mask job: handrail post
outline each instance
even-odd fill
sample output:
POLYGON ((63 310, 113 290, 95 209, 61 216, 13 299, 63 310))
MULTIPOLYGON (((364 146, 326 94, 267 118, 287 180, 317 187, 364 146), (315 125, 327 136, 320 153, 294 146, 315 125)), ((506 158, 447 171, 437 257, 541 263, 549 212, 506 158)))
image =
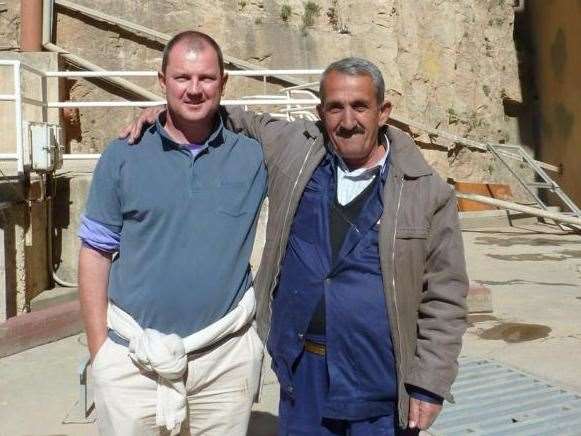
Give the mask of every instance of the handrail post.
POLYGON ((17 170, 18 174, 24 174, 24 161, 23 138, 23 129, 22 106, 21 81, 21 69, 20 62, 16 62, 13 67, 14 75, 14 82, 15 124, 16 144, 17 166, 17 170))

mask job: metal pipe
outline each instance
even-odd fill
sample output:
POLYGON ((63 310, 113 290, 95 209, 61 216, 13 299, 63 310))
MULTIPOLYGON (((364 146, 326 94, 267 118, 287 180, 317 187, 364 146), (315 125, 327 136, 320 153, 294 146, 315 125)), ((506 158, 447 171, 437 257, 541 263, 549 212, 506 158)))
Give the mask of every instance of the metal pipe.
MULTIPOLYGON (((49 71, 42 73, 48 77, 156 77, 159 72, 147 70, 149 71, 49 71)), ((293 75, 319 75, 324 71, 319 69, 313 70, 296 70, 287 69, 283 70, 225 70, 225 73, 231 76, 253 77, 258 76, 274 76, 282 74, 293 75)))
POLYGON ((54 181, 51 189, 51 193, 47 200, 47 229, 48 233, 47 238, 47 258, 49 270, 51 274, 52 279, 59 285, 65 287, 74 288, 78 287, 78 283, 68 282, 60 278, 54 270, 54 266, 52 261, 53 257, 52 248, 53 250, 53 245, 52 240, 53 236, 52 221, 52 212, 53 208, 52 206, 53 196, 56 190, 54 187, 54 181))
POLYGON ((15 95, 0 94, 0 101, 14 101, 15 99, 15 95))
MULTIPOLYGON (((141 87, 123 79, 114 77, 103 78, 103 80, 113 86, 120 88, 148 101, 160 101, 161 97, 141 87)), ((104 71, 104 69, 78 56, 70 54, 67 51, 60 47, 51 43, 48 43, 44 46, 47 50, 59 53, 68 63, 73 65, 82 70, 99 71, 104 71)))
POLYGON ((43 9, 42 0, 21 0, 21 23, 20 28, 21 32, 20 47, 22 52, 37 52, 42 51, 42 13, 43 9))
POLYGON ((71 154, 64 154, 63 156, 63 160, 71 161, 72 160, 88 160, 99 159, 101 155, 102 154, 89 154, 73 153, 71 154))
POLYGON ((19 62, 13 65, 14 74, 15 110, 14 109, 15 117, 16 150, 17 160, 17 170, 18 174, 24 173, 23 150, 23 128, 21 92, 21 75, 20 64, 19 62))
POLYGON ((16 153, 0 153, 0 160, 17 160, 18 158, 16 153))
POLYGON ((463 193, 456 191, 456 197, 498 207, 505 209, 512 210, 555 221, 573 225, 577 227, 581 228, 581 218, 567 215, 561 213, 544 210, 507 201, 492 198, 480 195, 467 193, 463 193))
POLYGON ((45 76, 45 72, 35 68, 31 66, 24 63, 20 63, 21 67, 24 70, 26 70, 35 74, 36 74, 41 77, 45 76))
POLYGON ((42 43, 44 44, 52 42, 53 25, 54 9, 54 0, 43 0, 43 9, 42 32, 42 43))
POLYGON ((48 71, 44 73, 48 77, 63 77, 67 78, 74 77, 90 78, 95 77, 148 77, 157 76, 158 73, 155 71, 48 71))
POLYGON ((21 64, 19 60, 10 60, 0 59, 0 66, 13 66, 17 64, 21 64))
POLYGON ((26 97, 22 97, 21 100, 23 103, 30 104, 36 106, 44 107, 46 106, 44 102, 40 100, 28 98, 26 97))
MULTIPOLYGON (((48 102, 45 107, 52 108, 62 108, 81 107, 85 108, 90 107, 144 107, 165 105, 166 101, 79 101, 72 102, 48 102)), ((308 99, 250 99, 246 100, 242 99, 230 100, 221 100, 221 105, 228 106, 263 105, 267 105, 310 104, 310 105, 318 103, 318 100, 308 99)))

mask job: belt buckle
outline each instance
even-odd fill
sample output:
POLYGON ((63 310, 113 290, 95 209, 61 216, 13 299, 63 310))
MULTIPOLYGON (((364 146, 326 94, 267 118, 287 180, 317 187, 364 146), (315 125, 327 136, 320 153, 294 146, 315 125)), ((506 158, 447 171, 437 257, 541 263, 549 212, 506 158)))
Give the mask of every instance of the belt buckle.
POLYGON ((305 340, 304 345, 305 352, 306 351, 321 356, 325 356, 326 352, 326 346, 323 344, 321 344, 307 340, 305 340))

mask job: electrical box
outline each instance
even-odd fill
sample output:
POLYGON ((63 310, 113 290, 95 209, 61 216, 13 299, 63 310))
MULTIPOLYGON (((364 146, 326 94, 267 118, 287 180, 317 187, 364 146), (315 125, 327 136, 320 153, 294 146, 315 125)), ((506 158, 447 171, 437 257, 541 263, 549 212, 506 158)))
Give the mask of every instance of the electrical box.
POLYGON ((61 146, 61 129, 58 125, 40 122, 28 122, 26 125, 26 135, 28 149, 30 153, 30 170, 37 172, 52 172, 62 167, 64 147, 61 146))

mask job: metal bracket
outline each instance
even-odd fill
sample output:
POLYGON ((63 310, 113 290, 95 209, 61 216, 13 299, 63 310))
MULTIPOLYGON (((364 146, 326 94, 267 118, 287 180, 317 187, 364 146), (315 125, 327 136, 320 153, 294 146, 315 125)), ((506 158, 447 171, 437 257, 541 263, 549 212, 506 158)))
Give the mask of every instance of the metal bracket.
POLYGON ((88 355, 82 358, 79 364, 77 372, 79 379, 79 398, 75 402, 72 407, 62 421, 63 424, 87 424, 95 422, 94 403, 88 389, 88 368, 90 364, 90 358, 88 355))

